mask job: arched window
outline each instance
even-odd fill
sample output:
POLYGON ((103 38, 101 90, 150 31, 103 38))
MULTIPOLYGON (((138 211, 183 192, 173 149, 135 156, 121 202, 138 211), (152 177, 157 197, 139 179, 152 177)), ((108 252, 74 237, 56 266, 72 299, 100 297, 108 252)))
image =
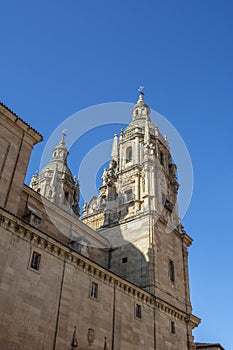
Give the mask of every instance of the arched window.
POLYGON ((132 161, 132 148, 130 145, 126 150, 126 163, 132 161))

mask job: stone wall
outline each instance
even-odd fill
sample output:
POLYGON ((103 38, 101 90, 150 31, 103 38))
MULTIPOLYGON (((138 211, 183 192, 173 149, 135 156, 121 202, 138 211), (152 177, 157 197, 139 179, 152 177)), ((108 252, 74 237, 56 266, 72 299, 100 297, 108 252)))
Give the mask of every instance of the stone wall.
POLYGON ((34 145, 42 140, 42 136, 33 129, 26 123, 4 105, 0 103, 0 147, 1 151, 0 158, 0 206, 9 210, 13 213, 17 214, 20 204, 20 198, 29 161, 32 149, 34 145))
POLYGON ((186 350, 186 316, 184 312, 166 303, 100 266, 87 258, 68 248, 14 216, 1 210, 0 251, 0 342, 4 350, 16 349, 28 350, 34 348, 38 350, 69 349, 71 345, 75 325, 80 350, 89 349, 91 338, 88 332, 94 332, 93 349, 103 349, 104 339, 107 338, 108 349, 127 350, 155 349, 155 342, 157 349, 165 349, 186 350), (41 255, 39 270, 35 270, 29 267, 33 251, 41 255), (93 282, 98 285, 97 299, 90 296, 90 290, 93 282), (138 304, 141 310, 141 319, 136 316, 135 311, 138 304), (176 330, 175 334, 171 334, 171 320, 175 323, 176 330))

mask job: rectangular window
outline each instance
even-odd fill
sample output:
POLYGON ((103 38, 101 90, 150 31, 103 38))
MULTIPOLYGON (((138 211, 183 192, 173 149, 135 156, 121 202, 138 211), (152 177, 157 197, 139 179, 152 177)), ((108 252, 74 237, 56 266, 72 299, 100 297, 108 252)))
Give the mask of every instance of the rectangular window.
POLYGON ((122 258, 122 263, 124 263, 122 264, 127 263, 128 259, 129 258, 126 257, 122 258))
POLYGON ((131 160, 132 162, 132 148, 130 145, 126 150, 126 163, 130 162, 131 160))
POLYGON ((171 329, 170 328, 171 334, 176 334, 175 322, 171 321, 170 325, 171 329))
POLYGON ((163 165, 164 165, 164 154, 162 153, 160 153, 160 164, 163 165))
POLYGON ((41 258, 41 254, 38 253, 34 251, 32 254, 30 264, 30 268, 31 268, 38 271, 39 269, 40 262, 41 258))
POLYGON ((135 314, 136 318, 141 319, 142 317, 142 312, 141 305, 137 304, 136 305, 135 314))
POLYGON ((92 282, 91 287, 90 294, 91 298, 97 299, 98 295, 98 284, 94 282, 92 282))
POLYGON ((171 260, 169 260, 169 275, 170 281, 174 283, 175 281, 175 277, 174 262, 171 260))

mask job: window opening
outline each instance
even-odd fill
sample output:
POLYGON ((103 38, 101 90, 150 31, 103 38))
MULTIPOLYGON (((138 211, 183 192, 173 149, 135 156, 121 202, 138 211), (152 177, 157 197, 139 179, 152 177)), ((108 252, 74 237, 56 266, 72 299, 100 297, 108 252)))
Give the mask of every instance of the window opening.
POLYGON ((126 151, 126 163, 132 161, 132 147, 131 146, 127 148, 126 151))
POLYGON ((97 299, 98 293, 98 284, 94 282, 92 282, 91 287, 90 296, 95 299, 97 299))
POLYGON ((30 268, 31 268, 38 271, 39 269, 41 257, 41 254, 37 253, 38 252, 33 252, 31 258, 30 264, 30 268))
POLYGON ((122 258, 122 263, 124 263, 122 264, 127 263, 128 259, 129 258, 126 257, 122 258))
POLYGON ((136 308, 135 312, 136 318, 137 318, 141 319, 142 317, 142 312, 141 305, 137 304, 136 304, 136 308))
POLYGON ((171 321, 171 332, 172 334, 176 334, 175 323, 176 322, 171 321))
POLYGON ((169 260, 169 276, 171 281, 174 282, 175 282, 175 277, 174 262, 171 260, 169 260))

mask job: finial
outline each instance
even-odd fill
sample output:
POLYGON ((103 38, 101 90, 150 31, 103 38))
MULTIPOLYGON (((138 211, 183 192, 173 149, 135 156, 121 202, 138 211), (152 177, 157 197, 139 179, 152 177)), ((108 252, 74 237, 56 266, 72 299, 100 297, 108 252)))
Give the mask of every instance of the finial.
POLYGON ((169 146, 169 141, 166 134, 164 136, 165 143, 166 141, 167 146, 169 146))
POLYGON ((137 90, 139 93, 139 98, 137 102, 137 103, 144 102, 143 99, 144 91, 143 93, 144 86, 140 86, 137 90))
POLYGON ((71 346, 71 350, 73 350, 78 347, 78 343, 76 331, 76 326, 74 326, 73 336, 72 339, 71 346))
POLYGON ((82 214, 85 214, 87 211, 87 203, 88 202, 84 201, 82 209, 82 214))
POLYGON ((105 335, 104 340, 104 350, 108 350, 107 345, 107 338, 105 335))
POLYGON ((67 130, 65 129, 63 129, 62 132, 62 138, 60 142, 60 144, 64 145, 65 143, 65 137, 68 135, 66 134, 67 130))

